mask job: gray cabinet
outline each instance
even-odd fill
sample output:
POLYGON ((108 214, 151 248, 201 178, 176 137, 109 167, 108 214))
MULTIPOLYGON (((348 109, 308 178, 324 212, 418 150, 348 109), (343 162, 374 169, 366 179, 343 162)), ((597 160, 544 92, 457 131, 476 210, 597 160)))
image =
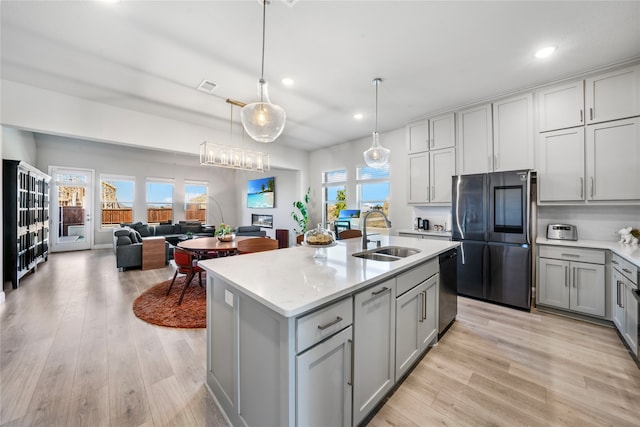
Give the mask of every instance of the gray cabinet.
MULTIPOLYGON (((352 372, 351 354, 353 350, 352 327, 348 327, 330 338, 296 357, 296 385, 297 393, 296 426, 351 426, 352 372)), ((265 422, 255 425, 271 425, 265 422)))
POLYGON ((540 134, 538 170, 538 192, 539 202, 580 201, 585 200, 584 159, 584 128, 574 128, 540 134))
POLYGON ((434 340, 437 340, 437 323, 438 273, 425 281, 414 287, 396 298, 396 356, 395 371, 396 379, 400 379, 434 340))
POLYGON ((533 97, 531 93, 524 94, 493 102, 493 171, 505 171, 521 169, 533 169, 534 163, 533 97))
MULTIPOLYGON (((358 293, 354 297, 354 370, 353 403, 353 424, 358 425, 367 414, 372 410, 391 389, 395 382, 395 308, 395 291, 396 287, 395 278, 381 283, 366 290, 358 293)), ((324 425, 335 425, 328 423, 324 425)))
POLYGON ((491 104, 488 104, 457 112, 457 124, 458 128, 457 137, 457 166, 459 174, 464 174, 485 173, 493 170, 492 127, 492 108, 491 104))
POLYGON ((633 294, 637 287, 638 267, 625 260, 616 254, 613 254, 611 260, 611 276, 613 312, 613 320, 616 327, 634 354, 638 357, 638 325, 640 306, 633 294))
POLYGON ((538 304, 551 306, 593 316, 603 317, 606 315, 605 302, 604 251, 598 250, 552 246, 541 246, 539 250, 538 273, 538 304))
POLYGON ((583 80, 573 82, 541 89, 536 93, 538 101, 539 123, 539 131, 542 132, 562 129, 580 126, 585 123, 584 106, 584 85, 583 80))
POLYGON ((636 66, 608 72, 585 80, 585 94, 586 120, 588 124, 620 119, 640 115, 640 64, 636 66))

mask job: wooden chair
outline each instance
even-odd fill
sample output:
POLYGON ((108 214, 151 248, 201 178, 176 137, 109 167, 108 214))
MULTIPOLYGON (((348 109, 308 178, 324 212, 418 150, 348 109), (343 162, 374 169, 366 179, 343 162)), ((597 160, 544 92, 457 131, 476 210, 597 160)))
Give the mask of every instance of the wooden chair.
POLYGON ((345 239, 353 238, 362 237, 362 233, 360 230, 354 229, 350 229, 342 231, 337 235, 340 240, 345 239))
POLYGON ((278 249, 278 240, 268 238, 260 237, 238 241, 237 245, 237 249, 239 254, 244 254, 248 253, 266 251, 271 250, 278 249))
POLYGON ((178 305, 180 305, 183 299, 186 290, 196 273, 198 273, 199 284, 202 286, 202 278, 201 274, 205 271, 197 265, 197 260, 194 253, 178 247, 174 248, 174 261, 176 265, 176 271, 167 292, 167 296, 168 296, 178 274, 186 274, 185 283, 182 292, 178 301, 178 305))

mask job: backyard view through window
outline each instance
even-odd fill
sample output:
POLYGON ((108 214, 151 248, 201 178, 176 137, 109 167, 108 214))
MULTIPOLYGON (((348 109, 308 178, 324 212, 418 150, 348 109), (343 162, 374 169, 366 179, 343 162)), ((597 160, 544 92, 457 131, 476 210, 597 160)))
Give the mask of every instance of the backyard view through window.
MULTIPOLYGON (((366 211, 373 209, 379 209, 389 218, 389 196, 390 192, 389 177, 389 169, 387 164, 384 168, 361 167, 357 169, 357 178, 359 197, 359 206, 363 216, 366 211)), ((383 218, 379 215, 372 215, 367 221, 367 227, 376 228, 386 228, 383 218)))
POLYGON ((206 222, 207 196, 207 187, 206 183, 190 182, 185 182, 185 212, 187 221, 198 221, 204 223, 206 222))
POLYGON ((347 207, 347 192, 346 190, 347 170, 336 170, 336 171, 323 172, 323 179, 325 212, 325 222, 333 222, 339 217, 339 212, 347 207))
POLYGON ((174 186, 173 182, 167 181, 147 181, 146 186, 147 220, 150 223, 165 223, 173 220, 173 192, 174 186))
POLYGON ((101 207, 102 211, 101 220, 102 227, 109 227, 124 223, 129 223, 133 222, 134 182, 134 178, 102 176, 101 181, 101 207))

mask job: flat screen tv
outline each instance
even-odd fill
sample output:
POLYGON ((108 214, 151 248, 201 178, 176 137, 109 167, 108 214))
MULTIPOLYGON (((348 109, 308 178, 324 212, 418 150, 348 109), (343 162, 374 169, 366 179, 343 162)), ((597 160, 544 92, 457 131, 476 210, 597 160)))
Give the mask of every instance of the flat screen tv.
POLYGON ((261 227, 266 228, 273 228, 273 215, 253 214, 252 215, 252 225, 261 227))
POLYGON ((248 181, 247 196, 247 208, 274 208, 275 194, 275 177, 268 177, 270 178, 265 178, 248 181))

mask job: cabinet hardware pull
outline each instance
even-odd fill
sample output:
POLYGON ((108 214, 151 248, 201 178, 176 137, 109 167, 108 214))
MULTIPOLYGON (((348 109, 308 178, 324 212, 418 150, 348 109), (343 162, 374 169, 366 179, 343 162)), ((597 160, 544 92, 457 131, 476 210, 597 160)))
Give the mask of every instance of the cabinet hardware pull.
POLYGON ((384 287, 377 291, 372 292, 372 295, 378 295, 382 293, 383 293, 389 289, 389 288, 385 286, 386 287, 384 287))
POLYGON ((625 268, 622 269, 622 270, 627 273, 629 274, 633 273, 631 271, 625 268))
POLYGON ((423 297, 424 301, 423 308, 423 320, 426 320, 427 316, 427 306, 426 308, 427 300, 427 291, 423 291, 423 297))
POLYGON ((616 261, 614 260, 611 260, 611 263, 616 265, 620 264, 616 261))
POLYGON ((494 170, 498 170, 499 169, 499 165, 498 156, 497 154, 494 154, 494 170))
POLYGON ((568 275, 568 266, 565 266, 565 287, 569 286, 568 285, 569 280, 568 275))
POLYGON ((590 107, 590 120, 593 120, 593 115, 594 117, 593 113, 593 109, 594 108, 590 107))
POLYGON ((328 323, 324 325, 318 325, 318 329, 320 330, 324 330, 342 321, 344 319, 339 316, 337 316, 335 320, 328 323))
POLYGON ((616 283, 616 289, 617 293, 616 298, 616 303, 619 307, 621 306, 620 299, 620 287, 621 283, 620 280, 617 280, 616 283))
POLYGON ((590 177, 590 196, 592 200, 594 196, 594 178, 592 177, 590 177))
POLYGON ((349 380, 347 381, 347 385, 352 386, 353 386, 353 381, 354 373, 353 375, 354 367, 354 357, 353 344, 353 340, 348 338, 347 342, 349 343, 350 347, 350 362, 351 366, 350 367, 350 371, 349 380))
POLYGON ((621 308, 625 308, 625 307, 624 298, 625 300, 624 287, 625 286, 624 282, 620 281, 620 302, 621 302, 620 306, 621 308))
POLYGON ((424 293, 420 292, 419 297, 420 297, 419 302, 421 304, 419 312, 418 320, 421 324, 423 322, 423 318, 424 306, 423 294, 424 293))
POLYGON ((573 267, 573 287, 576 288, 576 267, 573 267))
POLYGON ((580 122, 581 124, 584 120, 583 119, 583 111, 584 110, 580 109, 580 122))
POLYGON ((566 257, 564 256, 569 257, 574 257, 578 258, 581 256, 578 254, 562 253, 561 256, 566 257))
POLYGON ((580 199, 584 199, 584 181, 583 177, 580 177, 580 199))

